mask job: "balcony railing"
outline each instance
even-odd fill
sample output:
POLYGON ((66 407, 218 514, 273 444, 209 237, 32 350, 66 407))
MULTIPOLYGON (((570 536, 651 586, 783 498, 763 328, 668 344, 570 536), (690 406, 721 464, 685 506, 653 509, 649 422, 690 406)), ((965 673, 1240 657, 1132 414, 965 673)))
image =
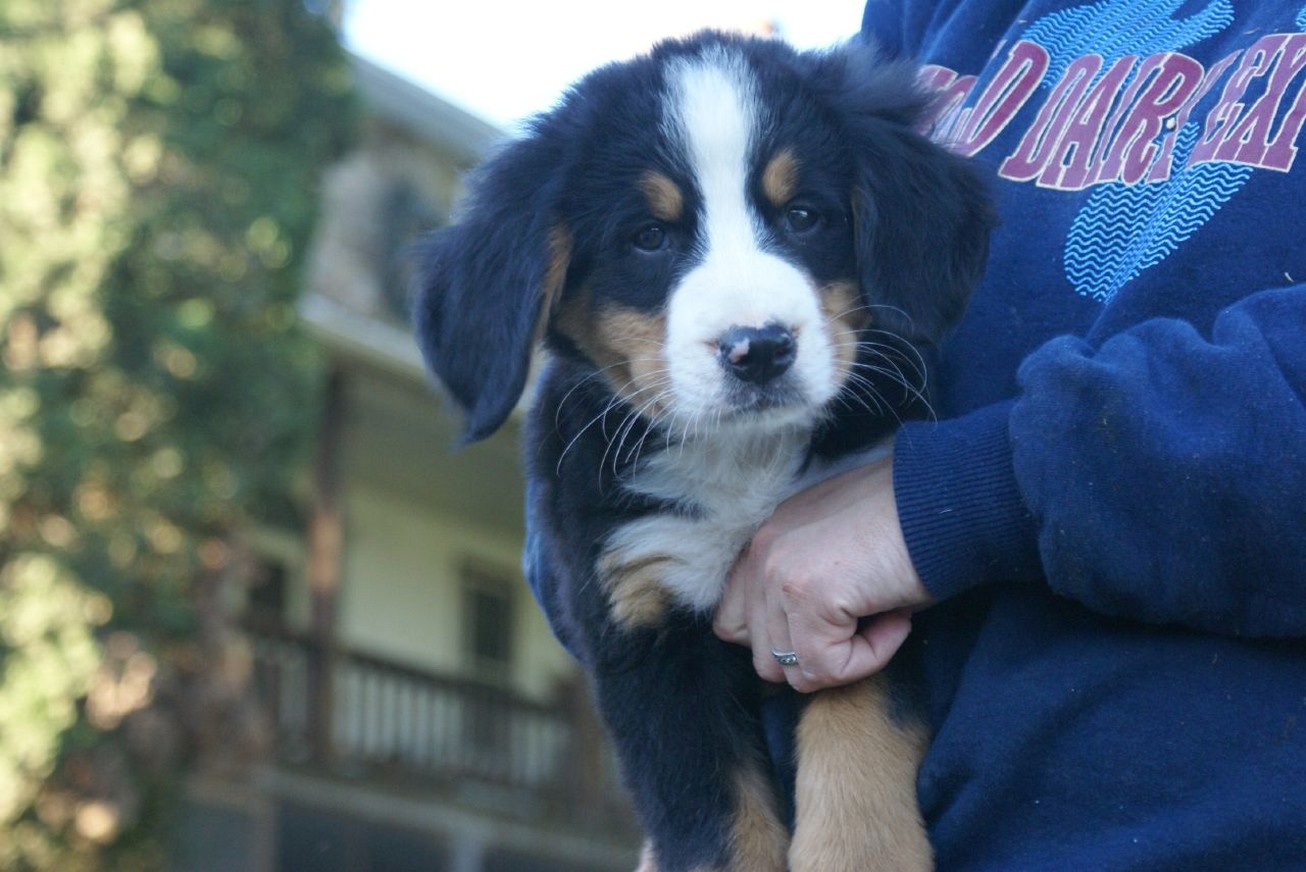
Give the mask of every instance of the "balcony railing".
POLYGON ((427 788, 462 798, 490 788, 507 813, 566 819, 589 828, 628 829, 630 816, 615 784, 610 756, 583 691, 571 693, 555 704, 537 703, 499 687, 463 679, 436 675, 351 650, 326 651, 309 637, 282 630, 254 632, 256 690, 275 732, 276 753, 282 764, 323 768, 336 774, 427 788))

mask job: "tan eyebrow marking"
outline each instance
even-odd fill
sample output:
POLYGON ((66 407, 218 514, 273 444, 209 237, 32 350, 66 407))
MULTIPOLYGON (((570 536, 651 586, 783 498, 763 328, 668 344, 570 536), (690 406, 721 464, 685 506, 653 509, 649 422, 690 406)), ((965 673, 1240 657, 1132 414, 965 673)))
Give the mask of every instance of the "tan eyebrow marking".
POLYGON ((763 191, 769 201, 778 208, 789 202, 797 191, 799 164, 797 158, 791 149, 785 148, 776 154, 765 167, 762 177, 762 185, 763 191))
POLYGON ((640 179, 640 188, 646 198, 651 214, 657 219, 674 224, 682 219, 684 207, 684 196, 682 190, 674 181, 664 174, 655 170, 649 170, 640 179))

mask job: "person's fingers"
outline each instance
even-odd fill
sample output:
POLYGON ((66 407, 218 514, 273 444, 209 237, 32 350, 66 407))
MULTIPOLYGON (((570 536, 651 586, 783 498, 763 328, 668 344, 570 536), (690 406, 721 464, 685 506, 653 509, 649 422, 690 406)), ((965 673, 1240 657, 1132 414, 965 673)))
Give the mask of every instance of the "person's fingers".
POLYGON ((843 671, 835 679, 840 684, 861 679, 884 669, 899 650, 910 634, 912 625, 911 612, 908 608, 881 614, 869 619, 851 640, 848 659, 843 671))
POLYGON ((754 617, 755 625, 762 629, 753 642, 754 666, 759 675, 766 680, 776 682, 786 682, 801 669, 801 662, 793 648, 789 624, 782 597, 776 594, 763 598, 758 598, 758 610, 754 617))
POLYGON ((775 641, 769 625, 768 594, 761 566, 761 558, 750 545, 731 571, 722 597, 713 616, 713 633, 724 641, 748 646, 752 653, 754 669, 762 679, 780 684, 786 681, 784 668, 772 651, 783 653, 789 652, 787 631, 782 633, 780 642, 775 641))
POLYGON ((837 598, 830 599, 827 587, 790 583, 783 586, 782 605, 776 610, 783 616, 780 620, 773 616, 768 625, 779 636, 781 623, 793 643, 792 649, 798 658, 797 669, 785 669, 785 677, 794 689, 804 692, 848 683, 868 676, 884 668, 909 634, 911 625, 911 610, 902 609, 871 616, 859 626, 859 615, 836 606, 837 598))
POLYGON ((749 583, 750 576, 741 574, 738 563, 728 576, 721 600, 717 605, 713 618, 713 631, 716 636, 724 641, 747 646, 750 642, 749 622, 749 611, 752 595, 749 583))
POLYGON ((930 601, 901 545, 891 485, 891 468, 885 460, 839 474, 785 501, 757 532, 732 571, 713 619, 713 631, 725 641, 749 645, 758 676, 773 682, 786 681, 800 691, 843 684, 882 669, 910 631, 909 609, 930 601), (884 611, 902 607, 902 613, 884 611))
POLYGON ((785 678, 797 691, 806 692, 820 685, 827 680, 830 669, 829 661, 840 643, 855 632, 856 618, 848 617, 842 622, 849 625, 841 629, 839 617, 832 614, 826 600, 828 592, 828 579, 815 581, 800 577, 791 577, 780 585, 768 626, 773 628, 772 633, 785 633, 785 640, 792 640, 794 652, 798 657, 797 668, 786 669, 785 678))

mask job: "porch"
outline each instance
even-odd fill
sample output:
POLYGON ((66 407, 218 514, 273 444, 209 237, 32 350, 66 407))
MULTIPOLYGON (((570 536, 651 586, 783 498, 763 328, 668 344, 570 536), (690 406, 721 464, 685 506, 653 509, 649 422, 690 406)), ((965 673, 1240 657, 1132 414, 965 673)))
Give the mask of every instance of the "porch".
POLYGON ((488 683, 431 673, 359 651, 323 648, 311 636, 281 628, 252 631, 255 692, 263 707, 272 735, 271 762, 254 780, 256 798, 224 795, 221 785, 201 785, 193 792, 205 810, 200 833, 191 832, 192 856, 230 858, 232 842, 261 843, 260 857, 245 868, 298 872, 352 872, 375 869, 469 872, 599 872, 633 868, 639 839, 616 781, 614 764, 582 685, 567 685, 547 704, 488 683), (222 806, 229 819, 241 818, 224 831, 222 806))

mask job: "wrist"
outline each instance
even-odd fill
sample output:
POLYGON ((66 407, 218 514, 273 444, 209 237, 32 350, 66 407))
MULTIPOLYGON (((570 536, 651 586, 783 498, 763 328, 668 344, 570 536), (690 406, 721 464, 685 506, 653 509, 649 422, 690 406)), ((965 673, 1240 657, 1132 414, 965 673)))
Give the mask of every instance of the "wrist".
POLYGON ((940 422, 914 422, 904 426, 896 439, 894 454, 894 492, 906 550, 926 592, 935 599, 945 599, 982 584, 1036 579, 1042 575, 1038 552, 1036 523, 1017 487, 1007 423, 1012 402, 986 407, 961 418, 940 422))
POLYGON ((870 604, 867 614, 899 609, 914 610, 930 603, 933 598, 923 584, 904 539, 896 498, 892 456, 865 467, 863 485, 867 491, 863 505, 858 508, 858 515, 870 524, 856 537, 866 550, 861 562, 872 568, 871 575, 887 586, 876 589, 882 599, 870 604))

